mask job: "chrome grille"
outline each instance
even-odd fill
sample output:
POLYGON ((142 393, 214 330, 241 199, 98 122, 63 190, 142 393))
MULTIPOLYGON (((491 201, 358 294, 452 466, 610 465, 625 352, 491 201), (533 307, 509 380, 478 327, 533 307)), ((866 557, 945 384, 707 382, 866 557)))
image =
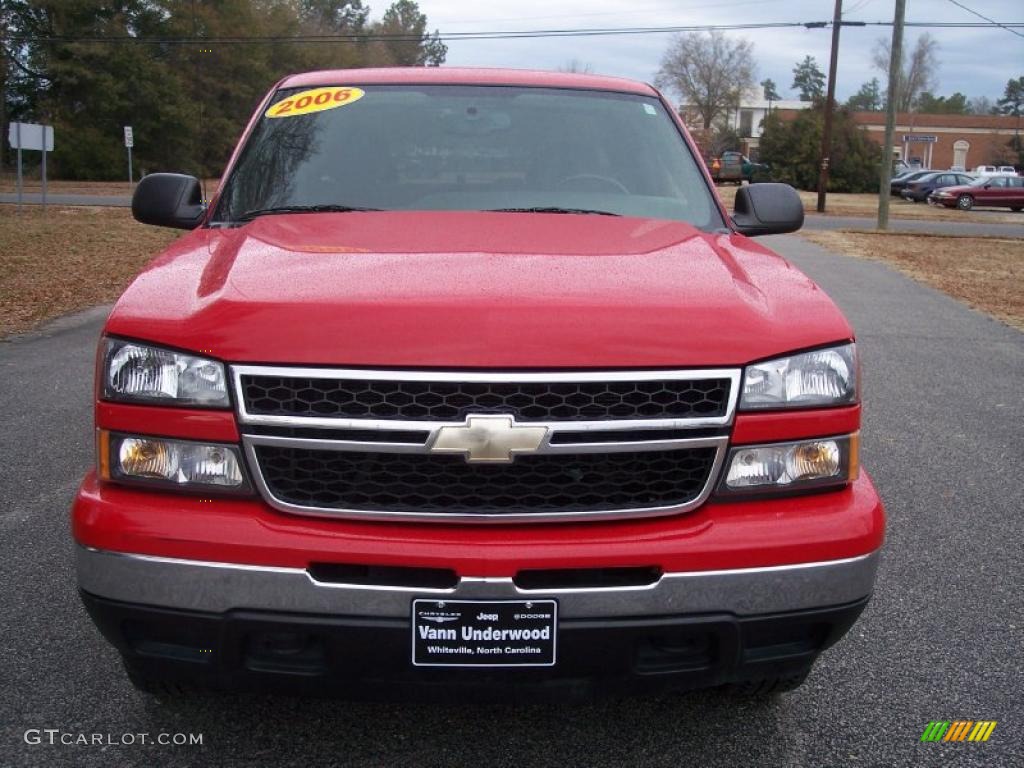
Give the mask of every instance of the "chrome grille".
POLYGON ((361 518, 431 520, 441 522, 535 522, 661 515, 685 512, 702 503, 713 487, 725 450, 737 396, 739 370, 515 373, 396 371, 238 366, 231 369, 246 453, 257 486, 270 505, 291 513, 361 518), (475 433, 485 426, 487 451, 477 445, 461 454, 440 437, 475 433), (492 451, 508 434, 531 434, 525 448, 492 451))
POLYGON ((291 504, 321 509, 382 510, 431 514, 460 513, 504 515, 514 514, 593 512, 622 509, 651 509, 686 503, 699 496, 715 460, 715 448, 706 448, 626 453, 590 453, 523 456, 508 464, 473 465, 454 455, 327 451, 278 446, 256 446, 255 453, 267 486, 276 498, 291 504))
POLYGON ((411 421, 460 421, 472 414, 508 414, 523 422, 550 421, 573 421, 719 417, 726 413, 730 386, 729 378, 685 379, 648 379, 636 381, 416 381, 253 375, 241 376, 241 394, 249 414, 362 419, 389 419, 411 421))

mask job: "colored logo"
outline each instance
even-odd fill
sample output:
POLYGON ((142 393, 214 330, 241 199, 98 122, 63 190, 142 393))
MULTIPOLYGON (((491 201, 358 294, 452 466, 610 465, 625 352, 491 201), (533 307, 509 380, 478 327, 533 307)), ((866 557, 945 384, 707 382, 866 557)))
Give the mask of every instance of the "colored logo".
POLYGON ((920 740, 924 742, 955 742, 970 741, 975 742, 988 741, 998 721, 931 721, 925 729, 920 740))

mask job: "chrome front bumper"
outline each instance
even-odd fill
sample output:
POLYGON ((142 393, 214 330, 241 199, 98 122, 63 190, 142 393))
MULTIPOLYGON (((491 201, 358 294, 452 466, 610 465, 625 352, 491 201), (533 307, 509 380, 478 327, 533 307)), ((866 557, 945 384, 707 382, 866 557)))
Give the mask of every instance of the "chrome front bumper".
POLYGON ((559 600, 559 615, 564 618, 595 618, 661 616, 714 612, 747 616, 819 608, 850 603, 871 595, 878 564, 878 552, 841 560, 744 569, 667 573, 653 584, 631 587, 528 590, 517 587, 510 578, 464 577, 451 589, 430 589, 317 582, 304 568, 259 566, 175 559, 98 550, 77 545, 78 587, 91 595, 132 604, 217 613, 241 609, 355 616, 408 618, 411 598, 429 596, 453 599, 521 599, 553 597, 559 600))

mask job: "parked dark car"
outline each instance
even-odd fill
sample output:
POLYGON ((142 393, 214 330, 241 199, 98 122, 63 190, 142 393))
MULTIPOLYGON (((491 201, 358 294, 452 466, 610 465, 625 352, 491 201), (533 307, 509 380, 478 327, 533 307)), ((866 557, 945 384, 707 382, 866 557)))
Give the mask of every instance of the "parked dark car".
POLYGON ((951 208, 955 207, 964 210, 969 210, 975 206, 1007 207, 1014 211, 1021 211, 1024 207, 1024 176, 984 177, 977 179, 968 185, 943 188, 929 195, 928 202, 951 208))
POLYGON ((945 172, 936 172, 907 183, 901 192, 901 197, 914 202, 924 202, 933 191, 946 187, 969 185, 975 178, 965 173, 945 172))
POLYGON ((917 170, 900 175, 891 179, 890 186, 891 195, 895 196, 899 196, 908 183, 915 181, 927 175, 934 173, 934 171, 926 170, 917 170))

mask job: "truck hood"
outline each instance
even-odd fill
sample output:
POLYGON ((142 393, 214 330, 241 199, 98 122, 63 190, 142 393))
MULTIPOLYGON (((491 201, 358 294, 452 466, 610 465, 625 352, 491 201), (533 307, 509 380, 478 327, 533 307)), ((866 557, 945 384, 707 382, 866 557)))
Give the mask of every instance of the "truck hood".
POLYGON ((740 235, 706 233, 680 222, 611 216, 472 212, 372 212, 264 216, 235 229, 198 229, 175 243, 138 276, 115 306, 106 332, 207 354, 230 362, 454 368, 586 368, 738 365, 794 350, 852 338, 852 329, 828 297, 804 275, 776 254, 740 235))

